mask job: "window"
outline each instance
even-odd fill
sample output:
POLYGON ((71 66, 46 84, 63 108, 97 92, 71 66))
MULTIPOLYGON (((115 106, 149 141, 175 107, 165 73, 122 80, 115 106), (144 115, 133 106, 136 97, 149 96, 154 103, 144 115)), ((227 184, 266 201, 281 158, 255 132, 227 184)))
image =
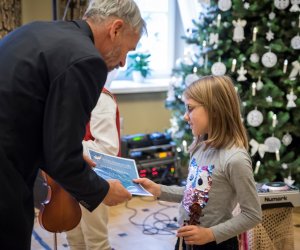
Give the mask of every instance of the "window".
MULTIPOLYGON (((150 66, 152 70, 151 77, 156 78, 167 77, 171 74, 174 62, 174 56, 175 34, 174 30, 175 16, 175 7, 176 1, 172 0, 161 0, 157 1, 141 0, 135 0, 140 9, 142 16, 147 24, 148 36, 144 35, 141 39, 137 47, 137 51, 146 51, 151 54, 150 61, 150 66)), ((119 79, 126 77, 125 70, 126 72, 126 65, 124 68, 120 68, 119 79)))

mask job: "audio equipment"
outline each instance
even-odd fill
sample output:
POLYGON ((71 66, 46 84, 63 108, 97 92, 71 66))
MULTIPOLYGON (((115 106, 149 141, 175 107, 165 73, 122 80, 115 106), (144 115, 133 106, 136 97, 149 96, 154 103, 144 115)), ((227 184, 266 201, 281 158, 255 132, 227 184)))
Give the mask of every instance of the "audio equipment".
POLYGON ((145 177, 150 179, 158 183, 164 184, 166 185, 177 184, 178 180, 178 170, 180 165, 180 161, 177 155, 176 144, 172 141, 170 136, 167 134, 157 132, 150 134, 137 134, 121 137, 121 149, 122 157, 134 159, 136 163, 140 177, 145 177))
POLYGON ((257 186, 257 190, 261 205, 263 209, 269 208, 280 207, 299 207, 300 205, 300 193, 299 188, 296 187, 291 185, 288 185, 283 182, 272 182, 268 183, 258 183, 257 186))

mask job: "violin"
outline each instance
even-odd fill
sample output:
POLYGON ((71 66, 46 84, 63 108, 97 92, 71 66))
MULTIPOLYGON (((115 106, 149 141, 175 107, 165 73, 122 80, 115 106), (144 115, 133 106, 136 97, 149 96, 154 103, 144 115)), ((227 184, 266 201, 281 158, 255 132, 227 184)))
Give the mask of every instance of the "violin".
MULTIPOLYGON (((200 218, 202 215, 202 209, 199 203, 195 202, 193 202, 191 206, 190 204, 190 219, 186 221, 184 221, 184 225, 200 225, 200 218)), ((183 248, 183 237, 180 238, 179 246, 179 250, 182 250, 183 248)), ((193 245, 186 245, 186 250, 193 250, 193 245)))
POLYGON ((45 185, 46 185, 48 189, 48 193, 45 201, 41 205, 40 211, 38 216, 38 220, 41 227, 50 232, 54 233, 54 249, 57 249, 57 240, 56 233, 68 231, 76 227, 79 223, 81 219, 81 209, 78 202, 66 191, 56 182, 48 175, 42 171, 42 175, 45 181, 45 185))

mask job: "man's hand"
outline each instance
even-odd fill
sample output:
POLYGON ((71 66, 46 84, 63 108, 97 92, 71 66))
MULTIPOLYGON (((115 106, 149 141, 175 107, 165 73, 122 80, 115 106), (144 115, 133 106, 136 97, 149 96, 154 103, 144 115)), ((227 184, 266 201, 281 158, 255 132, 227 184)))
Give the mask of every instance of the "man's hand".
POLYGON ((110 206, 114 206, 131 199, 132 197, 132 196, 122 185, 120 181, 116 180, 108 180, 108 182, 110 186, 109 190, 106 196, 103 201, 104 204, 110 206))
POLYGON ((95 167, 96 165, 96 163, 86 155, 84 154, 83 153, 83 158, 87 163, 90 167, 95 167))

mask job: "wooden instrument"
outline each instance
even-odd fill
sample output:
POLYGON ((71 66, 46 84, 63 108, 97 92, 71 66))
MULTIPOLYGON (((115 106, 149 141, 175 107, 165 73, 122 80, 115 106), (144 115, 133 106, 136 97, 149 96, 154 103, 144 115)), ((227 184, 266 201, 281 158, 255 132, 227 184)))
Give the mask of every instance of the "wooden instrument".
POLYGON ((54 249, 57 249, 57 238, 56 233, 60 233, 66 231, 68 231, 76 227, 79 223, 81 219, 81 209, 78 202, 66 191, 57 183, 49 176, 46 173, 42 172, 42 174, 45 180, 45 184, 48 188, 48 194, 46 200, 43 202, 39 213, 38 220, 41 227, 50 232, 54 232, 54 249))
MULTIPOLYGON (((200 225, 200 218, 202 215, 202 209, 199 203, 195 202, 189 207, 190 209, 190 219, 187 221, 185 221, 185 225, 200 225)), ((183 239, 181 236, 179 244, 179 250, 183 249, 182 248, 183 243, 183 239)), ((186 250, 193 250, 193 245, 186 245, 186 250)))

